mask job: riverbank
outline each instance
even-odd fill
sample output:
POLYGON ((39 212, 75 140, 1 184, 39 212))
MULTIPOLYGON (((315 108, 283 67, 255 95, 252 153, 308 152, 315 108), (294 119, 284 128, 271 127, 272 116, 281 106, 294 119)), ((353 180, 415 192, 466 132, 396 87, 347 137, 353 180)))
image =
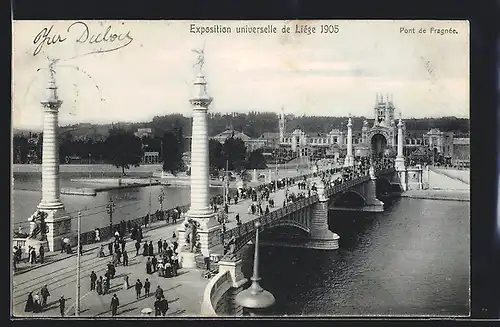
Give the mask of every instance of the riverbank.
POLYGON ((401 197, 420 199, 441 200, 459 201, 466 202, 470 202, 470 192, 465 190, 460 190, 438 189, 429 189, 427 190, 408 190, 401 195, 401 197))

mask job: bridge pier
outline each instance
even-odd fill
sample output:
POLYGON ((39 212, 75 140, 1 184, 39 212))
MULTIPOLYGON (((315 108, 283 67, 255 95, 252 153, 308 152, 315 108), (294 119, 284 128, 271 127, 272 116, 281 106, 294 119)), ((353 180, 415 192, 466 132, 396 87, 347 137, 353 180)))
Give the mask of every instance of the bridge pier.
POLYGON ((335 233, 329 230, 328 223, 328 212, 329 210, 328 199, 325 195, 323 183, 321 181, 318 185, 318 191, 319 201, 311 206, 310 236, 308 241, 304 246, 308 248, 326 250, 334 250, 339 248, 338 241, 340 237, 335 233))
POLYGON ((384 212, 384 203, 376 197, 376 177, 372 167, 370 169, 370 180, 363 184, 363 191, 365 198, 365 206, 363 207, 363 211, 376 212, 384 212))

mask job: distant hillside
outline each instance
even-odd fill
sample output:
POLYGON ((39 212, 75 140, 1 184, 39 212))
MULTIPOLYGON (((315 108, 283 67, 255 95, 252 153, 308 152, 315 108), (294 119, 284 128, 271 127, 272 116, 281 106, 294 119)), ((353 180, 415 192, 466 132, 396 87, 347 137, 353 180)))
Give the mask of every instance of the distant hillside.
MULTIPOLYGON (((85 123, 66 126, 60 128, 60 133, 69 133, 75 137, 83 137, 95 139, 106 137, 109 129, 115 126, 135 131, 139 128, 153 128, 155 136, 162 137, 165 130, 171 130, 176 126, 182 127, 185 135, 191 135, 191 118, 185 117, 180 114, 173 114, 164 116, 157 116, 150 122, 103 124, 104 125, 85 123)), ((254 138, 258 137, 266 132, 278 132, 278 119, 276 113, 265 113, 251 112, 246 114, 240 113, 227 114, 215 113, 209 113, 209 135, 215 135, 224 131, 230 126, 254 138)), ((294 129, 299 128, 310 134, 328 132, 335 128, 345 130, 348 117, 328 117, 287 115, 287 122, 286 126, 287 132, 291 133, 294 129)), ((404 119, 408 131, 425 132, 432 128, 438 128, 442 131, 452 131, 459 134, 469 134, 469 119, 452 117, 443 117, 441 118, 420 118, 404 119)), ((367 118, 363 117, 353 117, 353 130, 357 131, 361 130, 363 121, 367 118)), ((20 133, 26 134, 27 130, 13 130, 20 133)), ((373 124, 373 119, 367 119, 370 125, 373 124)))

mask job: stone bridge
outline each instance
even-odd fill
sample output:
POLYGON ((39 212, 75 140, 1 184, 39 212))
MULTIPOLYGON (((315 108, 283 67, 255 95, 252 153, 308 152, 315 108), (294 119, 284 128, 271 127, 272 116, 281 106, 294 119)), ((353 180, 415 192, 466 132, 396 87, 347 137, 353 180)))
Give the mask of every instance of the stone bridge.
POLYGON ((264 231, 281 227, 290 227, 298 230, 304 236, 301 244, 296 246, 325 250, 337 249, 339 236, 328 229, 328 210, 339 206, 346 210, 358 210, 374 212, 384 211, 383 202, 377 198, 397 192, 401 192, 398 175, 393 167, 370 174, 366 175, 335 185, 330 185, 325 189, 320 182, 317 194, 304 198, 273 211, 268 214, 261 216, 228 230, 217 238, 220 242, 234 238, 235 245, 233 251, 237 252, 255 237, 255 223, 258 219, 261 224, 261 230, 264 231))

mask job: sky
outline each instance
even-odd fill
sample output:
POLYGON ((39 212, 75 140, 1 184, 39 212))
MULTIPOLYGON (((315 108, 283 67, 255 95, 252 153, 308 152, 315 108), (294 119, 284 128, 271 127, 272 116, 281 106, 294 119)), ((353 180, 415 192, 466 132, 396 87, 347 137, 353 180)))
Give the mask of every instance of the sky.
POLYGON ((193 91, 197 55, 191 49, 205 48, 204 72, 209 93, 214 99, 209 109, 213 112, 280 112, 282 107, 288 114, 326 116, 364 116, 372 118, 377 93, 391 94, 398 113, 411 118, 448 116, 469 117, 469 27, 467 21, 360 21, 334 20, 328 21, 13 21, 13 84, 12 124, 14 128, 42 128, 43 109, 39 101, 44 100, 49 73, 47 57, 59 59, 55 67, 59 95, 62 102, 58 124, 128 122, 150 121, 153 117, 173 113, 192 114, 189 99, 193 91), (236 34, 236 26, 275 26, 277 33, 257 34, 236 34), (197 27, 231 26, 231 33, 191 33, 191 24, 197 27), (90 43, 91 35, 105 32, 109 28, 107 42, 90 43), (458 34, 431 34, 431 28, 454 28, 458 34), (294 33, 297 25, 317 29, 312 35, 294 33), (338 33, 320 33, 321 25, 338 25, 338 33), (111 42, 108 37, 114 32, 121 37, 111 42), (400 28, 415 29, 415 33, 403 33, 400 28), (117 50, 98 53, 91 52, 121 47, 117 50), (290 27, 291 33, 282 33, 283 26, 290 27), (35 47, 43 43, 40 51, 34 56, 35 47), (48 35, 38 34, 52 27, 48 35), (426 34, 417 33, 425 28, 426 34))

